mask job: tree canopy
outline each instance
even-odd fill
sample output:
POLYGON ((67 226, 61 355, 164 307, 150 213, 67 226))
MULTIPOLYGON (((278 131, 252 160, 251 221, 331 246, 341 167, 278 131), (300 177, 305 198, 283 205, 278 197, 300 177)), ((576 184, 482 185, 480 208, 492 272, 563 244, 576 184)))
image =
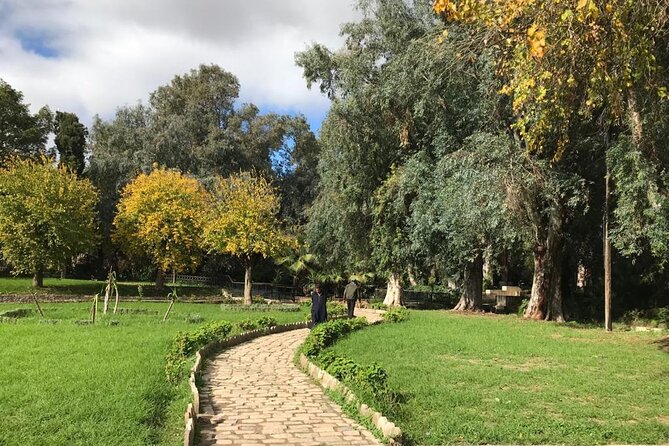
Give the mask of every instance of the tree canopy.
POLYGON ((197 180, 186 176, 177 171, 168 170, 164 168, 157 168, 148 174, 141 174, 124 188, 118 206, 118 212, 114 220, 114 239, 130 257, 136 260, 149 260, 157 270, 157 285, 162 286, 163 273, 170 270, 181 271, 192 270, 200 264, 203 251, 203 233, 205 226, 205 216, 210 202, 207 193, 197 180))
POLYGON ((43 152, 51 126, 52 115, 48 108, 44 107, 35 115, 31 114, 27 104, 23 103, 23 95, 8 84, 0 79, 0 167, 14 156, 36 156, 43 152))
POLYGON ((59 269, 70 264, 74 256, 90 252, 99 239, 95 208, 98 200, 98 193, 87 179, 78 179, 75 174, 62 167, 55 167, 47 157, 36 160, 11 159, 0 171, 0 247, 3 257, 12 267, 14 273, 27 273, 34 274, 34 286, 42 286, 42 276, 46 269, 59 269))
POLYGON ((275 190, 265 178, 254 173, 242 173, 225 178, 216 178, 213 191, 215 213, 206 226, 204 238, 208 246, 212 251, 229 254, 238 258, 243 262, 246 272, 244 303, 251 304, 251 277, 253 265, 257 259, 278 255, 286 248, 296 244, 295 240, 286 234, 277 216, 280 208, 279 198, 275 190))

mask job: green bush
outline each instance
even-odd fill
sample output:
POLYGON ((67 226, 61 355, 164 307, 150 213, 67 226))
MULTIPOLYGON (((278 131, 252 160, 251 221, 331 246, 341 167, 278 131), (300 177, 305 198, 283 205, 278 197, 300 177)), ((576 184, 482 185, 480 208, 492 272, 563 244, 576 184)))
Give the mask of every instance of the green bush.
POLYGON ((639 325, 640 326, 651 326, 655 327, 662 326, 669 329, 669 307, 662 307, 658 308, 653 308, 646 310, 641 310, 637 309, 626 311, 622 317, 623 323, 629 326, 639 325))
POLYGON ((250 319, 244 319, 246 320, 239 321, 237 324, 241 332, 242 331, 250 331, 255 330, 259 327, 258 326, 257 322, 250 319))
POLYGON ((517 312, 518 316, 523 316, 529 304, 529 299, 523 299, 519 307, 517 312))
POLYGON ((278 323, 276 319, 272 317, 268 316, 264 316, 259 319, 258 318, 257 325, 261 328, 269 328, 278 325, 278 323))
POLYGON ((382 314, 382 316, 385 322, 395 323, 404 321, 408 319, 409 313, 407 309, 403 307, 390 307, 386 312, 382 314))
POLYGON ((254 304, 266 304, 264 297, 259 295, 255 295, 257 296, 252 296, 251 303, 254 304))
POLYGON ((370 304, 370 306, 372 309, 385 310, 388 308, 387 305, 383 304, 383 302, 374 302, 370 304))
POLYGON ((338 339, 349 333, 360 329, 368 325, 366 319, 362 318, 356 318, 354 319, 343 319, 333 320, 320 324, 313 328, 302 346, 302 353, 309 357, 316 357, 327 347, 331 345, 338 339))
POLYGON ((332 317, 341 316, 347 315, 347 306, 341 303, 337 302, 328 302, 327 305, 327 309, 328 317, 332 317))
POLYGON ((659 308, 657 311, 657 316, 660 322, 665 324, 666 327, 669 328, 669 307, 662 307, 664 308, 659 308))
POLYGON ((221 310, 227 312, 233 311, 238 312, 266 312, 270 311, 291 312, 298 312, 302 309, 300 305, 296 304, 268 304, 264 303, 260 304, 245 305, 238 303, 236 304, 224 303, 220 305, 221 310))
POLYGON ((175 383, 179 381, 185 374, 187 369, 187 359, 191 356, 199 349, 212 342, 224 340, 232 330, 232 326, 229 322, 223 321, 217 321, 206 324, 191 332, 179 332, 174 338, 170 349, 167 356, 165 370, 168 381, 175 383))

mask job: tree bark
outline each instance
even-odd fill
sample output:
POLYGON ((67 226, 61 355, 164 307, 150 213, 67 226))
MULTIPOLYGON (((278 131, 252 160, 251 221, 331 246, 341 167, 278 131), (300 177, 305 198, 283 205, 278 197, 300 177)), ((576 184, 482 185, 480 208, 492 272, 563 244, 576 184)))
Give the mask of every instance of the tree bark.
POLYGON ((387 287, 387 292, 384 301, 383 300, 384 305, 391 307, 392 306, 402 306, 402 295, 403 293, 400 274, 396 273, 391 273, 388 278, 387 287))
POLYGON ((41 288, 44 287, 43 280, 44 277, 43 270, 40 266, 35 270, 32 282, 33 287, 37 288, 41 288))
POLYGON ((162 291, 165 287, 165 277, 164 272, 162 268, 158 268, 156 275, 156 281, 155 279, 156 288, 162 291))
POLYGON ((458 303, 454 309, 456 311, 480 311, 482 307, 483 260, 482 253, 479 252, 474 260, 470 261, 466 264, 464 274, 463 289, 461 297, 458 303))
POLYGON ((245 275, 244 290, 243 303, 246 305, 250 305, 252 302, 252 264, 250 260, 245 263, 245 275))
POLYGON ((560 322, 564 322, 564 315, 562 305, 562 289, 561 284, 562 268, 560 239, 561 223, 561 217, 553 215, 553 221, 548 227, 546 240, 536 242, 534 252, 534 274, 531 295, 524 317, 537 320, 552 320, 560 322))
POLYGON ((414 273, 413 268, 414 267, 411 266, 407 267, 407 274, 410 286, 417 286, 417 281, 416 281, 414 273))

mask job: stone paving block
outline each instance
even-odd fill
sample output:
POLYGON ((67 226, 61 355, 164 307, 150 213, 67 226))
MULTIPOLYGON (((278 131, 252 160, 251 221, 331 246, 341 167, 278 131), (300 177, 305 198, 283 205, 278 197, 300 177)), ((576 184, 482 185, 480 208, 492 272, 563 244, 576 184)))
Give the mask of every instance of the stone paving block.
POLYGON ((201 432, 207 432, 199 445, 242 445, 247 446, 280 444, 306 446, 336 445, 357 446, 382 445, 371 433, 344 414, 340 408, 330 401, 321 388, 295 367, 292 361, 296 350, 308 333, 308 328, 260 337, 231 348, 203 363, 207 367, 202 375, 205 383, 200 390, 203 407, 209 416, 200 423, 201 432))

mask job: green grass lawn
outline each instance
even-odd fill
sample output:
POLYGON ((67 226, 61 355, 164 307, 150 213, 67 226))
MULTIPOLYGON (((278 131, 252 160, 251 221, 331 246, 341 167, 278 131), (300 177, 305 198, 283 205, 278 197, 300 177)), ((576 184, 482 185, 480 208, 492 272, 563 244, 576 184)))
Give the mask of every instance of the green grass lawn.
POLYGON ((653 342, 661 335, 621 331, 606 333, 600 329, 575 328, 519 319, 514 316, 470 316, 439 312, 414 312, 409 321, 397 324, 384 324, 354 333, 331 348, 338 353, 347 355, 360 364, 376 362, 388 371, 390 387, 403 393, 407 401, 394 408, 380 407, 417 444, 653 444, 669 442, 669 354, 653 342))
MULTIPOLYGON (((70 279, 50 278, 44 279, 44 288, 32 288, 32 278, 6 278, 0 278, 0 303, 4 294, 29 294, 33 292, 40 294, 48 294, 70 296, 91 296, 102 291, 106 285, 105 281, 70 279)), ((118 285, 120 297, 138 297, 138 286, 142 285, 144 297, 165 297, 170 290, 171 285, 168 281, 165 290, 157 290, 152 282, 119 282, 118 285)), ((221 288, 212 286, 181 284, 176 285, 179 297, 217 296, 221 296, 221 288)))
MULTIPOLYGON (((16 323, 0 323, 0 364, 0 445, 50 445, 114 446, 121 445, 183 445, 183 414, 190 398, 186 381, 175 387, 167 383, 164 372, 165 356, 172 339, 178 331, 193 330, 198 326, 184 322, 187 314, 200 314, 206 321, 219 320, 236 321, 271 316, 282 322, 300 321, 306 318, 305 312, 269 312, 265 313, 223 312, 218 305, 176 303, 167 323, 160 322, 168 303, 124 302, 122 308, 146 309, 160 314, 124 314, 102 317, 95 326, 77 326, 73 321, 88 318, 90 304, 42 304, 46 319, 60 319, 56 325, 40 324, 36 316, 21 319, 16 323), (112 318, 119 321, 119 326, 108 326, 105 322, 112 318)), ((18 308, 33 308, 25 304, 0 304, 0 313, 18 308)))

